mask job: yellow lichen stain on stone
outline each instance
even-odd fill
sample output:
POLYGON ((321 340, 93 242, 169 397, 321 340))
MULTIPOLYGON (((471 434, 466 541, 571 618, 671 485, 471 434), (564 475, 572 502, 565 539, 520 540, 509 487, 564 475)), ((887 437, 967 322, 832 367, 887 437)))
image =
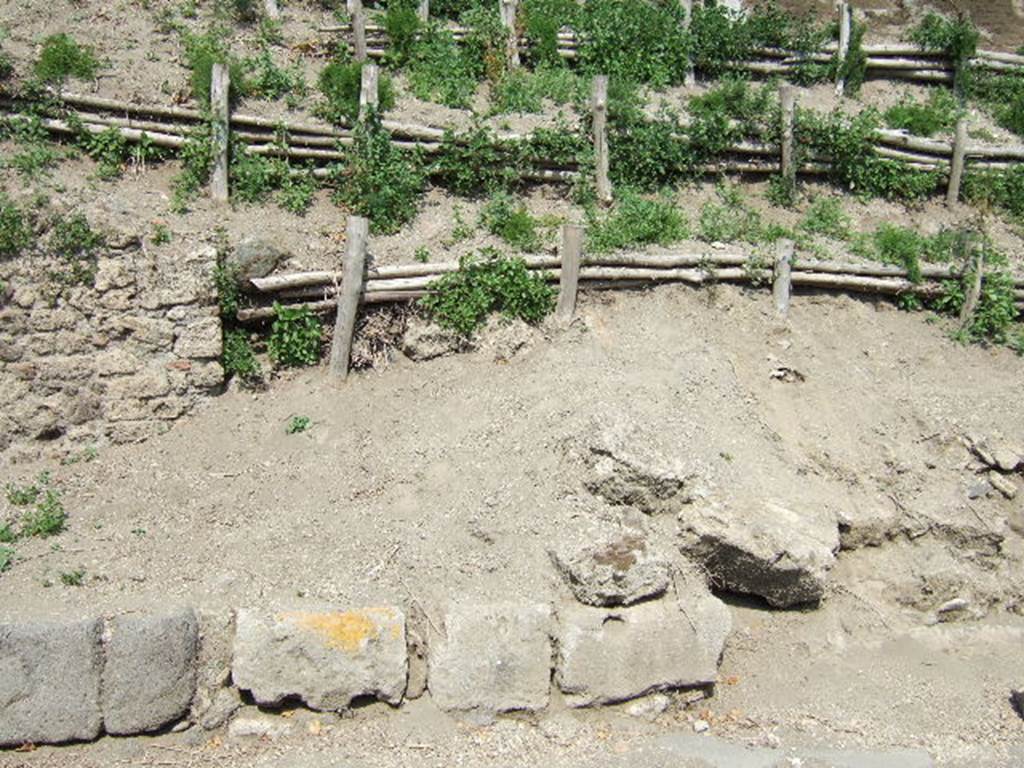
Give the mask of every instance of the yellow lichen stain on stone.
POLYGON ((296 611, 278 614, 278 620, 285 620, 322 637, 327 647, 353 654, 362 650, 366 644, 375 640, 380 636, 383 625, 390 624, 391 637, 396 640, 399 635, 399 626, 393 622, 395 617, 393 611, 387 608, 370 608, 362 611, 336 612, 329 613, 296 611))

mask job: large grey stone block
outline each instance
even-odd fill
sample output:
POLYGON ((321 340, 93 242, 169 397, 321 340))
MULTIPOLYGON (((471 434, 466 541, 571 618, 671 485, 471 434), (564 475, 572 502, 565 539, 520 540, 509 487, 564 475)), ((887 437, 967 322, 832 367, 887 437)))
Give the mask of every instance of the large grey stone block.
POLYGON ((96 738, 101 733, 100 682, 102 659, 100 643, 101 627, 99 619, 71 623, 36 623, 0 625, 0 746, 24 743, 55 743, 96 738))
POLYGON ((159 616, 118 616, 109 623, 102 689, 102 705, 105 729, 111 735, 128 735, 156 730, 184 716, 189 710, 196 688, 196 663, 198 624, 195 613, 189 608, 169 615, 159 616))
POLYGON ((666 600, 613 610, 575 607, 560 615, 559 650, 556 671, 556 680, 569 705, 577 707, 614 703, 640 697, 656 691, 702 686, 714 683, 717 677, 717 657, 698 633, 693 622, 672 601, 666 600))
POLYGON ((444 619, 445 636, 432 642, 429 651, 428 687, 435 702, 443 709, 451 711, 476 712, 486 716, 509 711, 542 709, 548 704, 551 663, 551 644, 552 618, 550 606, 542 604, 497 603, 481 605, 453 605, 444 619))
POLYGON ((742 506, 710 505, 692 506, 679 513, 682 552, 704 566, 716 583, 731 591, 763 596, 771 606, 783 608, 819 601, 824 593, 829 572, 835 561, 834 555, 840 545, 838 520, 832 512, 819 508, 799 508, 763 500, 742 506))
POLYGON ((356 697, 371 696, 394 705, 401 702, 406 687, 407 657, 404 614, 395 607, 382 607, 348 612, 317 612, 295 611, 264 615, 248 610, 238 610, 232 667, 233 681, 239 688, 250 691, 257 704, 274 705, 295 697, 316 710, 345 710, 356 697))

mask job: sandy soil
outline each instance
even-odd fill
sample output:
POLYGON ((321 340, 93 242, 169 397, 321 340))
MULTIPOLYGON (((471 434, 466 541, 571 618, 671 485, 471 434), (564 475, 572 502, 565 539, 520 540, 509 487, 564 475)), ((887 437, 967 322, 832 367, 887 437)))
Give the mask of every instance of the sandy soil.
MULTIPOLYGON (((447 725, 434 740, 437 766, 472 742, 465 764, 515 764, 511 744, 567 765, 608 748, 594 733, 628 746, 704 715, 718 734, 743 742, 919 747, 946 765, 1009 765, 1024 746, 1024 725, 1008 707, 1008 690, 1021 682, 1024 505, 992 496, 965 505, 965 488, 976 479, 963 434, 1024 436, 1024 415, 1011 398, 1024 373, 1024 361, 1003 349, 961 348, 920 316, 846 298, 799 296, 788 327, 772 321, 766 296, 724 286, 699 292, 673 286, 636 294, 594 294, 585 299, 579 320, 570 329, 515 333, 528 346, 510 359, 494 336, 478 352, 418 365, 400 361, 384 372, 359 374, 343 389, 332 388, 317 369, 282 378, 265 393, 234 392, 216 400, 168 434, 141 446, 105 449, 92 463, 8 467, 4 479, 26 480, 45 467, 64 490, 71 527, 57 539, 18 544, 18 562, 0 578, 0 619, 121 611, 184 603, 203 606, 329 604, 349 606, 416 598, 435 616, 450 597, 568 599, 545 551, 560 535, 610 511, 583 490, 573 452, 605 418, 628 418, 653 443, 698 468, 712 495, 740 507, 766 495, 849 512, 897 500, 915 520, 932 520, 923 536, 900 536, 883 546, 841 553, 828 597, 818 611, 772 612, 758 602, 730 598, 734 620, 715 699, 665 716, 656 727, 621 723, 617 714, 587 715, 567 744, 552 743, 539 725, 504 725, 489 736, 447 725), (955 596, 970 599, 974 621, 933 626, 935 608, 955 596), (971 530, 1003 527, 1012 524, 997 554, 971 543, 971 530), (286 436, 284 423, 296 413, 313 418, 310 432, 286 436), (801 385, 774 381, 768 373, 783 364, 806 376, 801 385), (78 568, 86 572, 84 587, 62 586, 58 575, 78 568)), ((301 727, 286 749, 358 756, 351 764, 416 764, 418 737, 394 735, 430 713, 387 715, 375 708, 313 740, 301 727), (356 744, 393 745, 370 756, 356 744)), ((0 764, 91 765, 118 758, 143 766, 153 755, 144 739, 131 746, 108 738, 96 747, 0 757, 0 764)), ((185 733, 165 743, 187 750, 196 764, 252 764, 254 757, 234 744, 192 747, 185 733)), ((673 518, 646 521, 650 535, 673 542, 673 518)))

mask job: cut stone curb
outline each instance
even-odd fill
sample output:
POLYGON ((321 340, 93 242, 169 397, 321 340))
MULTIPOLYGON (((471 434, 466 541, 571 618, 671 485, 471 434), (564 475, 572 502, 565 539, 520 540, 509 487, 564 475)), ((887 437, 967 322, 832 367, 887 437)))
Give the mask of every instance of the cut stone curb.
POLYGON ((690 619, 668 601, 657 601, 626 608, 607 610, 578 607, 565 612, 560 618, 559 651, 556 669, 556 680, 569 706, 578 707, 615 703, 643 696, 653 692, 710 685, 717 680, 717 652, 706 647, 690 619))
POLYGON ((156 730, 179 719, 188 712, 196 689, 196 656, 198 624, 194 610, 186 609, 166 616, 119 616, 109 622, 102 682, 102 707, 106 732, 115 735, 128 735, 156 730))
POLYGON ((102 663, 101 644, 101 624, 98 619, 72 623, 39 623, 0 625, 0 747, 28 743, 58 743, 96 738, 101 732, 100 684, 102 663))
POLYGON ((516 710, 537 711, 548 704, 551 669, 551 644, 552 614, 550 606, 543 604, 498 603, 487 605, 456 605, 450 608, 444 620, 446 636, 432 641, 429 650, 428 686, 434 701, 442 710, 476 712, 484 716, 516 710))
POLYGON ((300 698, 309 708, 325 711, 340 711, 348 708, 356 697, 370 696, 393 705, 401 702, 406 687, 407 659, 404 613, 393 607, 381 607, 349 612, 317 612, 295 611, 266 615, 243 609, 238 610, 232 669, 233 681, 241 689, 250 691, 257 705, 278 705, 290 698, 300 698))
POLYGON ((835 561, 834 555, 840 544, 837 518, 826 509, 800 510, 771 501, 752 502, 741 510, 710 505, 688 508, 679 514, 681 551, 706 568, 714 582, 727 590, 764 597, 771 606, 783 608, 818 602, 824 594, 828 573, 835 561))
POLYGON ((579 536, 550 550, 549 554, 555 566, 577 599, 583 604, 600 607, 604 606, 627 605, 664 593, 669 585, 671 567, 667 558, 653 548, 642 532, 625 528, 583 530, 579 536))

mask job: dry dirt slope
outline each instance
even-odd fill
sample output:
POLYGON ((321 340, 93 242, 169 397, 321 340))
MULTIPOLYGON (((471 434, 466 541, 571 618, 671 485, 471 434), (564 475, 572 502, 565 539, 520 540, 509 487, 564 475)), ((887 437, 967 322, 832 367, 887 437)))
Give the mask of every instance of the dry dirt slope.
MULTIPOLYGON (((163 607, 178 601, 206 607, 314 602, 352 606, 417 598, 432 612, 452 597, 566 599, 547 552, 550 545, 610 511, 584 490, 576 456, 599 423, 625 419, 653 446, 678 458, 699 477, 703 493, 739 511, 766 497, 831 509, 840 515, 904 509, 886 545, 841 553, 825 601, 817 612, 772 612, 758 602, 732 601, 736 630, 727 647, 721 674, 736 678, 712 704, 714 729, 744 739, 764 739, 764 729, 797 738, 883 746, 926 747, 945 764, 1009 765, 1024 743, 1024 725, 1006 704, 1009 687, 1021 684, 1022 506, 995 493, 967 502, 966 490, 977 482, 964 434, 1024 439, 1024 410, 1018 404, 1024 361, 1004 349, 961 348, 919 316, 844 298, 798 296, 788 327, 771 317, 767 294, 668 287, 645 293, 589 296, 571 329, 526 335, 528 346, 508 358, 509 339, 523 340, 521 331, 498 330, 474 353, 357 376, 339 390, 313 370, 276 383, 266 394, 227 394, 169 434, 142 446, 105 450, 95 462, 50 468, 65 490, 71 528, 59 540, 19 544, 19 560, 0 580, 0 618, 163 607), (932 627, 936 608, 954 597, 970 601, 957 636, 948 626, 932 627), (309 433, 286 436, 284 424, 295 413, 312 417, 309 433), (61 587, 59 574, 81 567, 86 574, 84 587, 61 587), (929 705, 936 700, 952 702, 943 712, 929 705)), ((676 520, 665 516, 648 521, 651 535, 671 544, 676 520)), ((42 467, 16 467, 9 472, 28 478, 42 467)))

